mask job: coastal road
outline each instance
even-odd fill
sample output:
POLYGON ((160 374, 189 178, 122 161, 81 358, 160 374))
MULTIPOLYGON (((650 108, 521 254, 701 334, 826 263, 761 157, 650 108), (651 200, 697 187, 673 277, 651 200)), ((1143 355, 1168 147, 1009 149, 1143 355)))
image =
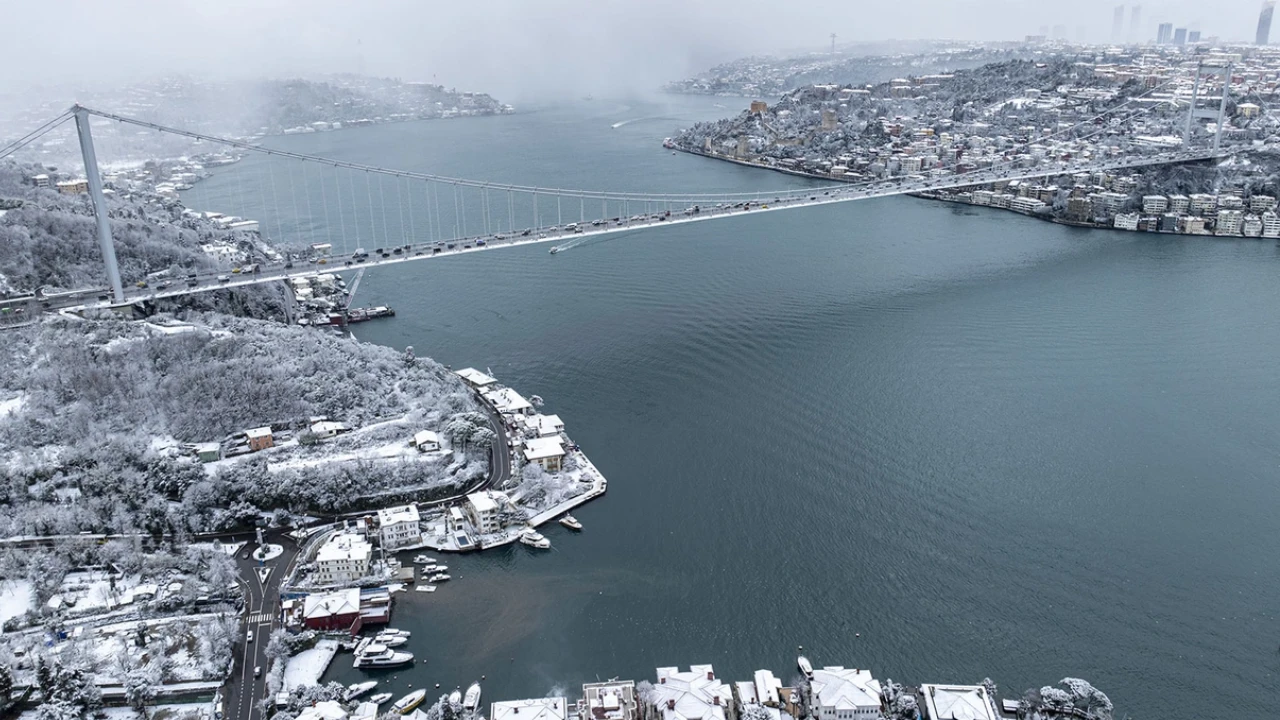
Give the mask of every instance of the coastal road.
POLYGON ((266 536, 266 542, 280 545, 284 549, 281 555, 262 563, 243 555, 256 549, 256 542, 249 542, 236 558, 239 580, 245 594, 245 624, 242 628, 232 671, 224 688, 223 712, 225 720, 262 720, 263 715, 256 702, 267 697, 267 675, 269 667, 266 656, 266 650, 271 631, 280 625, 280 587, 299 551, 298 545, 285 534, 266 536), (259 567, 268 568, 270 572, 263 583, 258 573, 259 567), (262 675, 255 677, 254 668, 261 668, 262 675), (248 632, 253 632, 253 642, 247 642, 248 632))

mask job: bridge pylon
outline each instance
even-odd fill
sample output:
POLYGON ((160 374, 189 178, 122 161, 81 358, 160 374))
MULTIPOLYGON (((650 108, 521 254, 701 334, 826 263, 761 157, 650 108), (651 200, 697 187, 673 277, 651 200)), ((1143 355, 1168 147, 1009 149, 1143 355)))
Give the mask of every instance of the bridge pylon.
POLYGON ((77 104, 73 108, 90 197, 93 205, 97 228, 97 237, 103 257, 109 283, 116 303, 124 303, 125 297, 109 223, 109 213, 104 194, 89 122, 89 115, 86 109, 77 104))

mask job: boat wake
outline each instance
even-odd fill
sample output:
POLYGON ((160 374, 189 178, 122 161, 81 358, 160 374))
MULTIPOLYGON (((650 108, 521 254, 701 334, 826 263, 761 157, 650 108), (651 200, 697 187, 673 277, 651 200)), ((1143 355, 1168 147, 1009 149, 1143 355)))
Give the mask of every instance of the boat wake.
POLYGON ((662 116, 648 116, 646 117, 634 118, 618 122, 611 125, 611 127, 615 129, 634 123, 644 121, 666 119, 662 116))

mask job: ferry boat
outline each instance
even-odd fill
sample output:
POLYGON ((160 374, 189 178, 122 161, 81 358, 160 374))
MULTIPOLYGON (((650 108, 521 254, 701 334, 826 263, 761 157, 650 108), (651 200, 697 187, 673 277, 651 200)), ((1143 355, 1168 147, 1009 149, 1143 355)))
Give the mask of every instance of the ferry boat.
POLYGON ((374 668, 395 667, 413 663, 414 657, 412 653, 393 650, 385 644, 373 643, 368 646, 363 653, 356 656, 353 666, 357 668, 370 667, 374 668))
POLYGON ((408 642, 408 638, 398 635, 393 635, 380 634, 374 637, 374 642, 390 648, 400 647, 408 642))
POLYGON ((428 577, 428 581, 431 583, 438 583, 447 581, 451 579, 451 576, 446 573, 435 573, 428 577))
POLYGON ((800 671, 804 674, 806 678, 812 679, 813 673, 813 669, 809 661, 805 656, 802 655, 797 657, 797 664, 800 671))
POLYGON ((477 682, 473 682, 469 687, 465 695, 463 702, 463 707, 464 711, 473 712, 477 711, 479 707, 481 692, 481 685, 477 682))
POLYGON ((582 530, 582 525, 576 518, 566 514, 559 521, 562 526, 574 530, 582 530))
POLYGON ((523 544, 540 549, 547 549, 551 546, 549 540, 533 529, 529 529, 522 533, 519 540, 523 544))
POLYGON ((390 711, 403 715, 408 714, 421 704, 425 698, 427 690, 423 689, 419 689, 410 693, 396 701, 390 711))
POLYGON ((460 689, 456 689, 450 693, 449 698, 450 703, 455 704, 461 704, 462 698, 462 694, 460 689))
POLYGON ((390 700, 393 696, 393 694, 389 692, 373 694, 367 701, 375 705, 380 705, 390 700))
POLYGON ((348 702, 370 691, 377 686, 378 681, 365 681, 367 682, 356 683, 349 686, 344 696, 344 701, 348 702))
POLYGON ((416 564, 430 564, 436 562, 435 558, 430 557, 424 554, 421 554, 414 557, 413 562, 416 564))

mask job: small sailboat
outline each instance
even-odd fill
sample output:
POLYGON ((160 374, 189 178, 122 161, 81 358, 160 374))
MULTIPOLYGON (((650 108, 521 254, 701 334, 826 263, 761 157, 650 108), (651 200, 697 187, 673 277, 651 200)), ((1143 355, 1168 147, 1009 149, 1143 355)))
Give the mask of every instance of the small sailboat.
POLYGON ((426 689, 419 689, 401 698, 394 703, 391 709, 394 712, 403 715, 407 714, 420 705, 425 698, 426 694, 426 689))
POLYGON ((561 525, 567 528, 578 531, 582 530, 582 524, 574 517, 566 514, 559 521, 561 525))
POLYGON ((479 707, 481 692, 481 685, 477 682, 473 682, 469 687, 463 700, 463 710, 471 712, 475 712, 479 707))

